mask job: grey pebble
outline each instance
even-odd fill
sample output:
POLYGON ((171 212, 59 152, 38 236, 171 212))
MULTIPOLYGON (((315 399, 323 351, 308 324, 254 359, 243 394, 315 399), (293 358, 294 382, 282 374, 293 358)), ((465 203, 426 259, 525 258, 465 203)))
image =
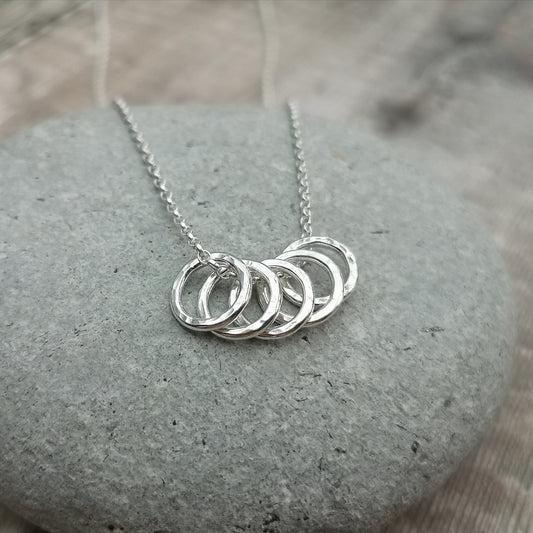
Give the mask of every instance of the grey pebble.
MULTIPOLYGON (((315 234, 331 236, 349 246, 357 256, 361 276, 354 294, 327 323, 278 342, 226 342, 210 334, 194 334, 178 326, 169 309, 169 290, 181 266, 192 256, 158 199, 123 124, 112 110, 82 113, 34 126, 0 146, 1 181, 0 218, 1 313, 0 318, 0 502, 51 532, 316 532, 371 532, 442 483, 480 438, 501 402, 510 375, 514 334, 513 305, 507 273, 491 239, 471 212, 446 185, 398 157, 385 143, 337 124, 304 116, 302 123, 311 182, 315 234)), ((242 107, 136 107, 138 119, 184 214, 208 249, 259 260, 275 256, 299 236, 298 202, 288 125, 284 112, 242 107)))

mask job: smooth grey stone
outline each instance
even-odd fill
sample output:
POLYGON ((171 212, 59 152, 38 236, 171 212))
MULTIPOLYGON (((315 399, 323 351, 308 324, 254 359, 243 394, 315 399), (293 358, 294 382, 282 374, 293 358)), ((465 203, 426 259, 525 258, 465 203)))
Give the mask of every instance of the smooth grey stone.
MULTIPOLYGON (((303 128, 312 188, 315 234, 328 235, 348 245, 357 255, 361 275, 354 294, 329 322, 278 342, 227 342, 208 333, 195 335, 179 326, 169 310, 169 290, 181 266, 192 257, 154 191, 123 124, 112 110, 101 110, 44 123, 22 133, 1 146, 1 320, 0 501, 47 530, 69 532, 296 532, 348 532, 373 530, 440 484, 477 442, 501 401, 510 372, 514 326, 509 282, 500 256, 477 220, 446 186, 396 156, 385 143, 332 123, 304 116, 303 128)), ((284 111, 267 112, 253 107, 144 107, 134 110, 179 203, 208 249, 259 260, 273 257, 299 236, 298 201, 288 124, 284 111)))

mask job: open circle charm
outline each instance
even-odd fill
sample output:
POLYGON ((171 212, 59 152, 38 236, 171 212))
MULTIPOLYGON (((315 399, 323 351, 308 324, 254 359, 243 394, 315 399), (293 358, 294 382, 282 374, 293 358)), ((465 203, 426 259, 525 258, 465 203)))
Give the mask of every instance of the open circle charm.
MULTIPOLYGON (((284 253, 291 251, 303 249, 308 250, 313 248, 313 245, 319 245, 316 247, 323 247, 332 249, 342 256, 348 269, 348 274, 344 282, 343 293, 344 300, 354 291, 358 277, 358 269, 355 256, 345 245, 329 237, 305 237, 294 242, 285 248, 284 253)), ((288 300, 296 304, 300 304, 301 297, 288 283, 283 285, 283 291, 288 300)), ((328 296, 315 298, 315 305, 325 305, 328 300, 328 296)))
MULTIPOLYGON (((268 287, 269 298, 269 302, 260 318, 251 323, 244 315, 244 309, 231 325, 225 327, 219 328, 212 333, 220 337, 235 340, 252 338, 260 334, 268 328, 275 320, 280 310, 282 301, 282 294, 278 276, 269 268, 265 265, 255 261, 243 260, 243 262, 252 274, 257 275, 259 279, 268 287)), ((212 292, 220 279, 214 272, 205 281, 199 293, 198 305, 200 313, 206 318, 210 318, 209 300, 212 292)), ((229 304, 231 307, 241 292, 239 284, 235 281, 232 286, 229 297, 229 304)))
MULTIPOLYGON (((312 283, 308 275, 299 267, 285 260, 277 258, 264 260, 263 264, 275 271, 289 276, 295 279, 299 284, 302 292, 300 308, 293 317, 285 316, 283 323, 268 329, 257 337, 264 339, 272 339, 285 337, 293 334, 306 324, 311 316, 314 308, 314 296, 312 283)), ((258 295, 259 303, 262 309, 266 309, 269 304, 269 296, 267 288, 265 286, 258 288, 258 295)), ((281 310, 278 316, 281 317, 281 310)))
MULTIPOLYGON (((341 272, 337 265, 327 256, 312 250, 303 249, 284 252, 278 256, 278 259, 289 261, 299 260, 316 264, 326 269, 332 284, 332 290, 331 295, 319 298, 314 298, 315 309, 306 324, 306 327, 316 325, 322 323, 335 313, 342 303, 344 299, 343 292, 343 280, 341 272), (317 306, 317 301, 325 299, 325 303, 321 306, 317 306)), ((286 279, 282 279, 281 284, 283 292, 287 291, 288 284, 286 279)), ((280 315, 285 321, 287 318, 284 312, 280 310, 280 315)), ((302 297, 294 291, 297 295, 301 301, 302 297)), ((301 303, 298 300, 297 304, 301 303)))
POLYGON ((250 273, 245 264, 240 260, 228 254, 215 252, 211 254, 212 259, 219 263, 229 266, 236 274, 236 281, 239 286, 239 292, 233 303, 228 310, 219 316, 214 318, 209 317, 196 317, 189 314, 185 311, 182 301, 182 296, 184 287, 187 281, 192 274, 205 266, 197 259, 192 260, 183 267, 173 285, 171 296, 171 308, 174 315, 180 324, 190 329, 206 331, 210 331, 224 327, 230 324, 242 311, 250 299, 252 287, 252 281, 250 273))

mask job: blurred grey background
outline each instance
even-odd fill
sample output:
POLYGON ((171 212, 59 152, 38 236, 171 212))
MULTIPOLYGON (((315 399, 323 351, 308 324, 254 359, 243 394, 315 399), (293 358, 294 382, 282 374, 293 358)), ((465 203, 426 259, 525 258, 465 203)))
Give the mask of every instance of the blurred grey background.
MULTIPOLYGON (((516 291, 518 326, 515 378, 506 402, 490 432, 444 487, 392 524, 386 533, 443 532, 496 533, 533 532, 533 2, 524 0, 273 0, 269 15, 261 19, 257 2, 250 0, 0 0, 0 140, 44 119, 108 103, 112 95, 121 94, 133 103, 261 103, 261 76, 266 42, 278 60, 272 67, 272 88, 268 102, 280 105, 289 95, 297 98, 305 112, 348 123, 382 136, 409 158, 450 182, 487 223, 509 267, 516 291)), ((20 533, 36 530, 0 507, 0 533, 20 533)))

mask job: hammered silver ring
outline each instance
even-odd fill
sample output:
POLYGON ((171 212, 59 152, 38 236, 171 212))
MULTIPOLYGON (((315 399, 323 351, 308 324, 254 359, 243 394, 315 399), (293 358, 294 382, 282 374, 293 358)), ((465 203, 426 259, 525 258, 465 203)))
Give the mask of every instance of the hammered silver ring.
POLYGON ((242 261, 228 254, 216 252, 210 255, 218 263, 229 266, 235 272, 237 281, 240 289, 238 296, 228 310, 219 316, 214 318, 202 316, 198 317, 190 315, 185 309, 182 301, 183 289, 189 277, 196 271, 206 266, 197 259, 192 260, 183 267, 173 285, 171 296, 171 308, 174 315, 178 322, 189 329, 205 331, 210 331, 225 327, 232 322, 242 311, 247 304, 250 298, 252 287, 252 278, 249 270, 242 261))
MULTIPOLYGON (((344 282, 343 293, 344 300, 354 291, 358 277, 358 269, 356 259, 353 253, 343 244, 329 237, 313 236, 299 239, 285 248, 284 253, 289 251, 313 249, 313 246, 322 247, 333 250, 342 257, 347 268, 348 273, 344 282)), ((289 283, 281 283, 285 297, 294 304, 300 303, 301 298, 289 283)), ((322 305, 326 304, 328 300, 328 296, 324 296, 315 298, 315 305, 322 305)))
MULTIPOLYGON (((323 322, 333 315, 338 309, 344 300, 343 289, 344 284, 341 272, 337 265, 326 255, 307 249, 298 250, 287 251, 278 256, 278 259, 290 261, 303 261, 316 264, 322 267, 327 271, 332 286, 331 295, 324 297, 314 297, 314 310, 312 314, 305 325, 307 327, 319 324, 323 322), (325 302, 322 306, 320 304, 325 298, 325 302)), ((286 291, 290 289, 298 298, 287 298, 292 303, 300 305, 304 296, 294 291, 288 281, 284 276, 280 281, 284 295, 286 295, 286 291)), ((264 294, 260 293, 260 306, 264 301, 264 294)), ((284 312, 280 310, 280 315, 285 319, 284 312)))
MULTIPOLYGON (((293 334, 305 325, 310 318, 314 309, 314 294, 311 280, 304 270, 296 265, 288 261, 277 258, 263 261, 263 263, 272 270, 291 277, 297 280, 302 291, 302 301, 300 308, 294 316, 287 316, 280 311, 277 319, 281 318, 281 324, 278 324, 259 335, 260 338, 267 339, 283 338, 293 334)), ((268 296, 264 290, 259 290, 259 304, 263 310, 268 304, 268 296)))
MULTIPOLYGON (((262 263, 248 260, 242 260, 252 275, 256 275, 267 287, 269 298, 269 303, 263 310, 262 316, 252 323, 244 316, 244 310, 238 315, 233 323, 225 327, 212 331, 217 336, 228 339, 235 340, 252 338, 261 334, 272 324, 277 317, 281 307, 282 299, 282 293, 278 277, 272 270, 262 263)), ((221 278, 216 273, 212 273, 205 281, 199 293, 198 305, 201 315, 206 318, 210 318, 209 299, 213 290, 221 278)), ((241 292, 238 281, 234 281, 229 296, 229 306, 233 305, 241 292)))

